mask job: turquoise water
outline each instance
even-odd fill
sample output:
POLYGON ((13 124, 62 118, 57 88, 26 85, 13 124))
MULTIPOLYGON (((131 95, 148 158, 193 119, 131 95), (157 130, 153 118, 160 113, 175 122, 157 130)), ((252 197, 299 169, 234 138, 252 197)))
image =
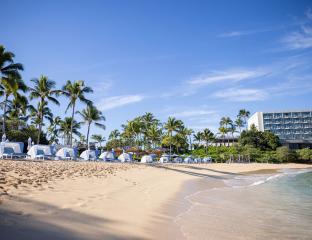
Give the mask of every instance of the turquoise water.
POLYGON ((312 240, 312 171, 308 170, 286 170, 273 174, 262 174, 246 176, 237 176, 230 179, 224 180, 226 186, 221 188, 209 189, 192 194, 187 199, 191 204, 190 208, 184 213, 182 213, 176 221, 186 239, 303 239, 312 240))

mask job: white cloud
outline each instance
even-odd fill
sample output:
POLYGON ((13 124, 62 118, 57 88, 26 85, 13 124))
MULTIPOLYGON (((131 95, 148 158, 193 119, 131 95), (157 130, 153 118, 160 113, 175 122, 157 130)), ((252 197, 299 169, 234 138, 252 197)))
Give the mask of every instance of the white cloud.
POLYGON ((300 24, 300 29, 297 30, 290 33, 280 41, 284 44, 286 48, 290 50, 303 49, 312 48, 312 12, 310 8, 306 13, 306 21, 300 24))
POLYGON ((267 74, 268 74, 268 72, 261 70, 258 69, 254 70, 225 70, 220 72, 216 72, 206 75, 199 76, 194 78, 187 82, 191 85, 196 86, 202 86, 223 81, 232 82, 239 82, 239 81, 251 79, 263 76, 267 74))
POLYGON ((311 20, 312 20, 312 10, 309 8, 306 12, 306 17, 311 20))
POLYGON ((226 89, 219 91, 216 92, 212 95, 215 97, 224 99, 228 101, 234 101, 245 102, 254 101, 265 100, 268 96, 268 95, 265 91, 261 89, 247 88, 229 88, 231 89, 226 89))
POLYGON ((130 104, 142 101, 144 98, 144 96, 140 95, 119 95, 121 96, 116 96, 107 98, 100 100, 97 106, 101 111, 103 111, 120 107, 130 104))
POLYGON ((236 31, 232 31, 220 34, 219 37, 229 38, 230 37, 236 37, 249 35, 254 34, 265 32, 271 31, 273 30, 267 29, 263 29, 261 30, 252 30, 236 31))

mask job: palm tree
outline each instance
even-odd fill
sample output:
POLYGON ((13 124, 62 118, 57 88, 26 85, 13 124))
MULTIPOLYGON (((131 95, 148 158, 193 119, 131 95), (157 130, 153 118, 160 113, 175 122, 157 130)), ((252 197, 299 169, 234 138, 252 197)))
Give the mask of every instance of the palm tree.
MULTIPOLYGON (((229 128, 233 122, 229 117, 222 117, 220 121, 220 125, 221 127, 225 127, 227 129, 227 133, 229 132, 229 128)), ((228 147, 229 145, 229 137, 228 139, 228 147)))
POLYGON ((198 131, 200 132, 197 132, 197 133, 193 135, 194 138, 194 142, 195 140, 198 144, 198 146, 199 146, 202 140, 202 132, 198 131))
POLYGON ((118 129, 116 129, 112 131, 111 132, 109 135, 109 140, 116 140, 120 137, 120 133, 118 129))
POLYGON ((98 144, 99 142, 100 148, 102 147, 101 143, 102 145, 102 142, 106 141, 106 138, 100 134, 94 134, 90 137, 97 142, 98 144))
POLYGON ((244 125, 244 124, 241 118, 239 117, 237 117, 236 121, 235 119, 235 124, 238 128, 239 129, 239 133, 241 134, 241 130, 244 125))
POLYGON ((63 86, 62 91, 63 94, 70 99, 69 103, 67 107, 66 112, 71 106, 72 108, 72 114, 71 118, 72 122, 71 124, 70 143, 71 147, 72 145, 72 139, 74 123, 75 108, 77 100, 79 100, 84 103, 89 104, 93 103, 91 101, 85 98, 85 94, 87 93, 91 93, 94 91, 89 87, 85 86, 84 81, 80 80, 73 82, 72 83, 69 79, 66 84, 63 86))
POLYGON ((226 127, 222 126, 219 128, 219 133, 220 133, 223 139, 223 145, 225 145, 225 136, 228 132, 228 129, 226 127))
POLYGON ((231 131, 232 138, 232 142, 234 145, 234 133, 237 132, 236 129, 236 125, 232 123, 231 122, 229 129, 230 133, 231 131))
POLYGON ((135 144, 138 149, 140 145, 140 133, 141 135, 143 125, 141 120, 139 119, 141 118, 135 118, 134 120, 130 121, 128 121, 127 128, 128 133, 132 136, 133 136, 135 144))
POLYGON ((213 132, 212 132, 207 128, 203 130, 202 134, 202 138, 205 142, 205 151, 207 155, 207 153, 210 140, 211 142, 214 138, 214 136, 213 132))
POLYGON ((250 112, 245 109, 243 109, 239 110, 239 112, 238 117, 243 119, 244 124, 246 127, 246 131, 247 129, 247 120, 250 115, 250 112))
POLYGON ((3 77, 1 80, 0 95, 4 95, 4 99, 3 106, 4 104, 3 111, 3 118, 2 131, 4 135, 5 133, 6 129, 6 123, 7 109, 8 101, 10 96, 13 95, 15 99, 19 97, 17 96, 20 96, 19 92, 20 90, 24 92, 28 91, 27 90, 27 87, 24 82, 24 81, 19 78, 11 76, 10 74, 8 77, 3 77))
POLYGON ((46 101, 42 102, 40 102, 42 101, 38 102, 37 108, 36 108, 31 105, 30 108, 30 114, 32 118, 32 124, 33 124, 37 127, 39 131, 38 136, 38 143, 40 142, 40 138, 41 134, 40 131, 42 126, 44 125, 43 120, 43 119, 47 119, 51 124, 53 117, 53 115, 50 108, 49 109, 48 104, 46 101))
POLYGON ((147 136, 148 138, 151 142, 153 148, 156 148, 156 144, 159 143, 160 143, 161 138, 162 134, 162 130, 160 127, 159 129, 157 124, 154 124, 148 128, 147 132, 147 136))
POLYGON ((50 138, 49 142, 51 143, 56 142, 58 142, 58 137, 57 137, 59 130, 59 126, 61 122, 61 118, 58 116, 54 118, 53 118, 47 130, 48 134, 50 138))
POLYGON ((77 113, 82 117, 83 121, 83 123, 87 125, 88 126, 87 131, 87 145, 89 150, 89 135, 91 124, 94 123, 94 125, 103 129, 105 129, 105 125, 99 122, 101 121, 105 121, 105 117, 102 114, 95 106, 91 105, 87 105, 86 109, 82 110, 82 112, 78 111, 77 113))
POLYGON ((29 120, 29 115, 27 115, 27 110, 31 109, 30 108, 27 97, 23 95, 18 94, 11 102, 9 106, 9 118, 17 121, 17 129, 19 129, 20 124, 23 123, 27 122, 28 118, 29 120))
POLYGON ((82 136, 79 131, 80 127, 80 125, 76 120, 72 120, 72 118, 70 117, 65 117, 65 119, 60 121, 59 128, 59 132, 63 134, 65 144, 68 145, 69 145, 70 141, 70 138, 72 135, 73 134, 79 137, 82 136))
POLYGON ((14 60, 13 60, 15 56, 14 53, 6 51, 5 52, 5 47, 2 45, 0 45, 0 76, 1 82, 3 78, 5 78, 11 76, 11 77, 20 79, 21 77, 19 73, 19 71, 22 71, 23 69, 23 65, 19 63, 14 63, 14 60))
POLYGON ((172 146, 172 142, 173 132, 178 131, 179 128, 183 125, 181 121, 176 119, 173 117, 169 117, 167 121, 164 126, 165 130, 166 129, 170 139, 169 141, 170 151, 170 157, 171 159, 172 146))
MULTIPOLYGON (((39 99, 39 106, 43 106, 48 104, 48 101, 50 101, 57 105, 60 105, 58 101, 54 96, 59 96, 57 95, 61 92, 58 90, 54 90, 55 86, 55 81, 50 80, 47 76, 41 75, 39 79, 35 78, 31 80, 34 84, 34 88, 29 88, 31 92, 30 95, 30 99, 39 99)), ((42 131, 43 119, 43 112, 38 111, 38 115, 39 129, 37 141, 38 145, 40 141, 40 136, 42 131)), ((43 110, 43 108, 40 109, 43 110)))

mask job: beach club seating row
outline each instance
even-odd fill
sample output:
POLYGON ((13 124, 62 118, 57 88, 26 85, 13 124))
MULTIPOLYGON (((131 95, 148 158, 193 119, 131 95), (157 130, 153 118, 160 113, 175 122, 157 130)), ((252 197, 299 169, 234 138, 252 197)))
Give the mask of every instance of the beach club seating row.
MULTIPOLYGON (((4 159, 5 158, 13 159, 14 158, 22 158, 40 160, 76 160, 93 161, 100 160, 98 161, 123 162, 132 162, 133 160, 132 154, 126 153, 119 154, 118 159, 113 151, 105 151, 99 155, 98 151, 92 150, 86 150, 81 153, 79 157, 77 151, 73 148, 67 147, 63 147, 57 150, 56 151, 55 146, 47 145, 34 145, 28 150, 27 154, 23 153, 24 143, 20 142, 0 142, 0 158, 4 159)), ((190 156, 183 158, 177 155, 171 155, 164 154, 160 157, 159 161, 156 161, 157 154, 151 154, 142 156, 140 163, 151 163, 155 162, 162 163, 211 163, 212 161, 211 157, 201 158, 194 158, 190 156)))

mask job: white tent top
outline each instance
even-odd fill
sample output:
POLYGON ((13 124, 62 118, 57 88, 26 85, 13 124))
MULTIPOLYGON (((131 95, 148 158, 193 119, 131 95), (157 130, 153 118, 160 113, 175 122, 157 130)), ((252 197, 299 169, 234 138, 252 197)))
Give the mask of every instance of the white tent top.
POLYGON ((126 153, 121 153, 123 154, 119 155, 118 160, 120 160, 122 162, 128 162, 132 161, 132 156, 130 154, 126 153))
POLYGON ((68 157, 72 158, 73 160, 75 157, 75 153, 73 148, 66 147, 62 147, 64 148, 59 149, 56 154, 56 156, 62 159, 64 159, 68 157))
POLYGON ((1 146, 4 148, 2 149, 7 148, 12 148, 15 154, 16 153, 23 153, 23 151, 24 143, 22 142, 1 142, 1 146))
POLYGON ((160 163, 164 163, 169 162, 170 158, 169 160, 169 156, 162 156, 159 160, 160 163))
POLYGON ((37 155, 44 155, 49 156, 53 155, 52 153, 52 149, 50 145, 33 145, 29 150, 27 153, 27 155, 28 155, 33 159, 35 159, 37 155))
POLYGON ((153 162, 153 158, 149 155, 144 155, 141 159, 141 163, 149 163, 153 162))
POLYGON ((95 160, 96 158, 96 154, 94 150, 86 150, 82 152, 80 156, 80 158, 84 159, 85 160, 95 160))
POLYGON ((106 151, 102 153, 101 154, 99 157, 100 159, 107 160, 113 160, 115 159, 115 155, 114 153, 109 151, 106 151))
POLYGON ((193 159, 191 157, 188 157, 184 158, 184 160, 185 163, 189 163, 193 162, 193 159))

